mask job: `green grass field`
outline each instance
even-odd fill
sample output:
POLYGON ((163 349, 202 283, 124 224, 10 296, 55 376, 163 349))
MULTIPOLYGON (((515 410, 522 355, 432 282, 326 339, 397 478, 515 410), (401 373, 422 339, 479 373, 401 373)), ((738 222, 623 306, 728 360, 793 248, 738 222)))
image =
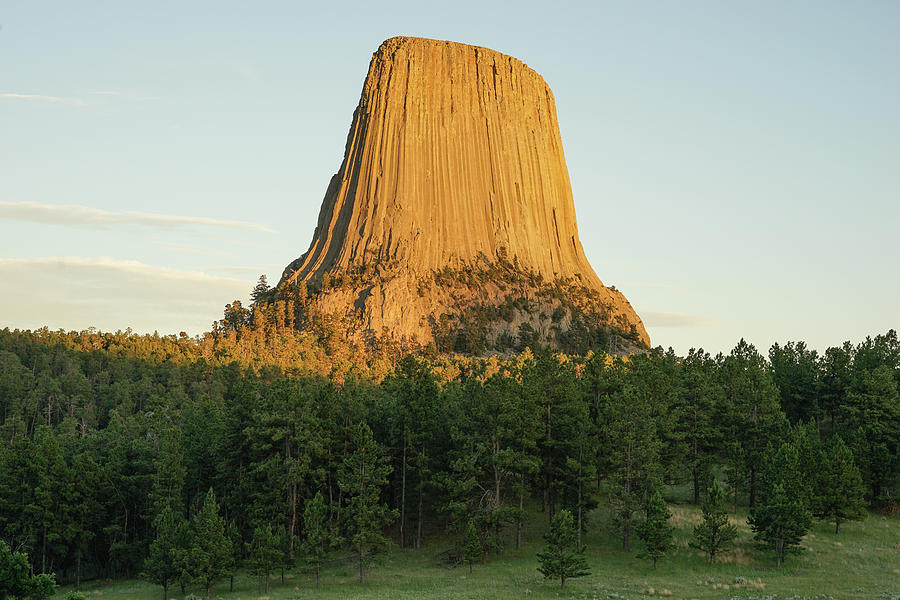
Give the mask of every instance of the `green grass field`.
MULTIPOLYGON (((679 545, 653 569, 650 562, 621 551, 621 542, 599 511, 593 515, 594 525, 586 538, 587 556, 592 572, 591 576, 567 581, 566 590, 560 590, 558 581, 545 581, 537 571, 536 553, 543 545, 541 534, 547 520, 539 513, 521 551, 509 550, 502 556, 489 556, 483 564, 476 564, 471 576, 467 568, 442 565, 438 556, 449 546, 448 540, 432 540, 420 551, 395 549, 369 571, 369 581, 364 587, 358 583, 358 572, 352 563, 323 570, 321 590, 316 590, 313 575, 288 572, 282 585, 279 573, 272 576, 268 596, 256 594, 256 578, 241 571, 235 579, 235 592, 229 592, 227 580, 213 587, 212 597, 233 600, 266 597, 270 600, 307 599, 483 599, 568 598, 589 600, 650 598, 659 596, 677 599, 884 599, 900 599, 900 519, 870 515, 866 521, 846 523, 839 535, 835 535, 831 524, 816 522, 805 540, 803 554, 790 556, 781 571, 774 570, 774 555, 755 549, 744 517, 735 520, 742 530, 737 546, 716 564, 710 566, 699 552, 687 547, 691 527, 701 519, 699 509, 685 505, 670 505, 679 545)), ((81 590, 90 599, 116 600, 133 599, 162 599, 162 589, 137 580, 87 583, 81 590)), ((169 591, 172 599, 182 598, 177 586, 169 591)), ((203 596, 202 589, 187 589, 188 593, 203 596)), ((56 598, 63 598, 69 588, 62 588, 56 598)))

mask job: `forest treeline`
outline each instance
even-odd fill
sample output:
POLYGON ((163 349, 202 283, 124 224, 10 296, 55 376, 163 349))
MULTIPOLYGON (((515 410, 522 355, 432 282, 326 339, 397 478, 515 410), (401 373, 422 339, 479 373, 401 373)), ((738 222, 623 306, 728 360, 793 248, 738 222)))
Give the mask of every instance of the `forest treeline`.
POLYGON ((383 358, 333 351, 296 334, 253 340, 253 330, 226 329, 214 337, 140 336, 128 333, 0 331, 0 538, 15 552, 26 554, 34 573, 55 573, 58 581, 144 576, 164 586, 214 581, 239 562, 262 574, 289 564, 315 570, 331 553, 355 555, 362 566, 390 540, 402 547, 419 548, 429 536, 452 534, 462 546, 449 556, 465 561, 474 532, 483 551, 498 554, 521 543, 524 520, 539 507, 548 521, 565 509, 579 534, 589 528, 588 512, 602 503, 611 506, 624 549, 628 551, 664 485, 688 484, 698 505, 717 477, 728 506, 750 505, 752 518, 763 520, 765 502, 802 497, 804 510, 835 523, 859 517, 863 507, 896 512, 900 469, 900 344, 895 331, 817 353, 800 342, 773 345, 766 356, 742 339, 727 355, 693 350, 683 357, 659 348, 624 359, 607 355, 565 356, 546 349, 507 357, 461 358, 385 354, 383 358), (826 502, 839 483, 856 500, 826 502), (201 539, 222 541, 220 547, 193 548, 201 539), (247 359, 258 346, 270 354, 247 359), (219 571, 207 565, 217 555, 219 571))

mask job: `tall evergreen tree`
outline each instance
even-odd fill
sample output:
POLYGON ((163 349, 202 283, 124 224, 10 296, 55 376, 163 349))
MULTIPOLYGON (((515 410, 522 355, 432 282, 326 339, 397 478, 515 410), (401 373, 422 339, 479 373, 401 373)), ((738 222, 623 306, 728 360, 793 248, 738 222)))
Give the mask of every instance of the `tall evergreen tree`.
POLYGON ((153 583, 160 585, 163 589, 163 600, 167 600, 169 586, 176 581, 181 573, 181 558, 187 549, 181 545, 182 537, 180 530, 184 527, 184 519, 170 506, 165 506, 156 516, 153 523, 156 534, 155 539, 150 543, 149 554, 143 565, 142 577, 153 583))
POLYGON ((753 346, 742 339, 723 361, 720 370, 720 381, 725 390, 728 407, 728 437, 740 445, 740 455, 744 462, 750 507, 755 506, 758 487, 758 479, 766 446, 771 443, 780 443, 787 430, 787 425, 779 400, 779 394, 765 360, 753 346))
POLYGON ((819 398, 820 394, 820 372, 819 359, 816 351, 808 349, 803 341, 795 343, 790 341, 783 346, 776 343, 769 349, 769 358, 773 379, 779 391, 782 409, 792 424, 804 421, 818 422, 820 415, 819 398))
POLYGON ((716 451, 720 448, 723 435, 720 408, 723 402, 722 389, 716 380, 716 362, 707 352, 691 349, 684 359, 680 372, 681 380, 681 392, 677 398, 676 414, 678 419, 676 426, 682 431, 685 450, 684 462, 690 473, 694 504, 700 504, 700 490, 710 476, 709 472, 716 451))
POLYGON ((532 366, 526 370, 523 379, 524 393, 530 395, 541 416, 541 435, 537 441, 540 463, 537 477, 542 496, 542 508, 548 513, 548 519, 552 519, 560 496, 569 483, 567 479, 566 458, 575 455, 577 438, 574 429, 579 414, 585 407, 580 397, 574 366, 571 361, 554 353, 548 346, 538 353, 532 366))
POLYGON ((820 380, 820 399, 819 403, 822 414, 821 430, 833 432, 837 430, 841 421, 841 407, 851 386, 853 376, 852 369, 854 350, 851 343, 847 342, 839 347, 829 347, 819 360, 820 380))
POLYGON ((407 536, 407 500, 410 478, 415 480, 413 487, 416 495, 416 532, 414 538, 414 547, 419 548, 421 544, 425 493, 429 475, 428 441, 434 428, 433 416, 439 392, 434 375, 425 361, 420 361, 410 354, 401 359, 394 374, 386 381, 386 386, 392 389, 396 404, 395 413, 399 438, 400 453, 399 470, 401 493, 399 510, 400 546, 405 547, 407 536))
POLYGON ((371 563, 375 554, 389 547, 389 540, 382 533, 384 527, 397 518, 397 511, 391 510, 380 499, 382 487, 386 485, 391 468, 386 462, 382 451, 373 436, 371 429, 364 423, 360 422, 353 428, 351 452, 346 455, 339 469, 339 486, 347 498, 346 516, 351 545, 356 549, 361 584, 366 584, 366 566, 371 563))
POLYGON ((582 370, 581 382, 591 424, 590 438, 594 442, 592 463, 595 469, 596 487, 601 487, 603 478, 611 472, 609 440, 607 434, 607 421, 610 414, 606 406, 616 394, 621 393, 625 377, 625 365, 621 358, 608 356, 601 352, 590 357, 582 370))
POLYGON ((627 382, 639 390, 649 401, 648 405, 652 422, 655 428, 659 451, 658 455, 659 473, 663 481, 674 483, 684 481, 685 467, 689 457, 688 430, 681 426, 684 422, 683 415, 688 409, 683 398, 684 394, 682 374, 684 370, 682 362, 670 347, 667 351, 657 348, 648 353, 632 357, 627 367, 627 382))
POLYGON ((251 425, 244 431, 251 437, 254 448, 254 459, 249 467, 260 484, 253 492, 253 511, 256 522, 283 523, 287 533, 290 553, 292 552, 302 514, 302 500, 307 494, 306 488, 314 478, 324 474, 315 472, 326 451, 327 441, 320 415, 322 405, 328 405, 334 387, 329 382, 314 378, 296 378, 278 377, 268 387, 251 418, 251 425))
POLYGON ((799 469, 797 450, 791 443, 784 443, 776 450, 770 446, 764 456, 764 468, 761 472, 760 501, 751 511, 748 521, 755 534, 754 538, 762 544, 774 550, 776 555, 776 567, 780 568, 788 552, 797 548, 809 529, 812 519, 808 506, 809 491, 799 469))
POLYGON ((437 473, 435 478, 442 492, 442 503, 440 510, 447 516, 447 529, 462 534, 469 521, 475 522, 477 527, 484 528, 489 512, 482 501, 485 491, 490 487, 485 481, 484 465, 485 451, 482 441, 483 431, 477 429, 476 423, 470 416, 478 413, 478 407, 483 405, 483 387, 476 377, 468 377, 462 382, 455 382, 445 388, 443 402, 449 409, 446 425, 450 431, 452 441, 446 460, 446 468, 437 473))
POLYGON ((71 534, 68 556, 74 555, 75 587, 79 588, 81 584, 82 569, 85 558, 89 556, 93 542, 106 524, 106 509, 103 494, 111 491, 108 482, 104 481, 100 467, 87 450, 79 452, 78 448, 84 448, 89 444, 82 438, 74 440, 70 437, 69 448, 66 453, 70 455, 72 477, 69 489, 69 496, 66 500, 71 524, 71 534))
POLYGON ((330 549, 336 544, 336 536, 328 525, 328 514, 327 507, 320 491, 314 497, 306 502, 303 515, 304 537, 301 543, 302 560, 306 566, 315 572, 317 590, 320 586, 320 571, 328 558, 330 549))
POLYGON ((653 400, 640 388, 630 383, 624 387, 622 392, 612 397, 606 407, 605 445, 610 449, 610 466, 612 470, 608 484, 611 502, 622 536, 624 550, 629 552, 634 514, 645 503, 649 493, 661 485, 661 466, 659 462, 660 441, 657 434, 654 413, 653 400))
POLYGON ((840 437, 834 436, 827 446, 824 464, 821 475, 822 484, 818 496, 816 515, 835 523, 835 533, 839 535, 841 523, 850 520, 859 520, 865 518, 865 490, 859 470, 855 465, 852 453, 840 437))
POLYGON ((664 556, 666 552, 674 546, 674 527, 669 524, 669 520, 672 516, 660 492, 656 491, 651 497, 647 508, 645 520, 636 526, 636 533, 645 546, 637 555, 641 558, 650 558, 653 562, 653 568, 656 569, 658 559, 664 556))
POLYGON ((872 502, 885 501, 900 480, 900 389, 894 369, 884 363, 868 370, 862 367, 863 361, 857 357, 858 365, 854 363, 855 376, 853 385, 839 411, 842 421, 840 430, 846 433, 847 440, 854 451, 856 462, 869 489, 872 502))
POLYGON ((702 522, 694 527, 690 546, 701 550, 706 553, 710 564, 714 562, 717 555, 727 550, 737 535, 737 527, 729 523, 724 494, 714 478, 712 485, 707 491, 707 495, 702 505, 702 522))
POLYGON ((799 422, 793 429, 793 443, 797 452, 797 463, 800 479, 803 483, 808 495, 806 500, 810 511, 814 514, 818 511, 824 490, 825 484, 823 480, 825 465, 825 454, 818 429, 813 421, 805 424, 799 422))
POLYGON ((573 516, 570 511, 564 509, 557 512, 552 521, 548 532, 544 536, 546 543, 545 549, 536 555, 540 564, 538 570, 548 579, 560 578, 562 590, 565 586, 566 579, 586 576, 590 574, 584 554, 585 546, 579 549, 577 545, 576 534, 573 516))
POLYGON ((153 462, 154 472, 152 478, 152 487, 149 498, 150 502, 151 518, 162 513, 166 508, 170 508, 175 516, 184 517, 184 501, 183 496, 186 473, 184 452, 181 443, 181 430, 168 421, 164 421, 158 426, 161 430, 158 434, 160 438, 158 452, 153 462))
POLYGON ((211 586, 217 581, 227 575, 231 567, 232 557, 232 549, 226 533, 225 521, 219 514, 219 508, 212 489, 210 488, 200 509, 191 520, 191 526, 193 542, 189 553, 191 572, 196 580, 204 586, 207 600, 209 600, 211 586))
POLYGON ((282 553, 279 543, 279 539, 273 529, 271 524, 255 527, 248 549, 248 563, 251 573, 257 576, 258 592, 268 594, 271 570, 280 560, 282 553))
POLYGON ((577 547, 582 548, 582 536, 587 526, 587 512, 598 505, 593 496, 597 489, 595 478, 594 462, 597 458, 590 452, 590 445, 596 441, 592 437, 587 405, 581 405, 577 415, 573 429, 575 446, 573 455, 566 457, 565 479, 566 485, 565 491, 566 504, 573 507, 577 534, 577 547))
POLYGON ((503 528, 510 523, 517 523, 517 539, 520 539, 520 522, 525 518, 523 506, 528 484, 527 476, 537 470, 536 443, 539 432, 536 410, 516 380, 500 374, 494 374, 482 384, 475 375, 467 378, 454 405, 459 414, 450 430, 455 447, 450 471, 441 479, 449 501, 444 508, 453 521, 453 527, 462 533, 470 520, 484 535, 485 550, 491 550, 499 554, 503 552, 503 528))
POLYGON ((54 560, 57 556, 64 553, 72 534, 71 527, 73 516, 70 508, 64 502, 74 474, 69 470, 62 452, 59 438, 51 426, 42 425, 37 428, 34 436, 31 474, 34 478, 30 501, 23 504, 23 513, 21 517, 33 527, 36 545, 40 547, 40 573, 52 573, 54 560))
POLYGON ((252 303, 256 304, 267 299, 271 288, 268 284, 267 279, 265 274, 261 274, 258 281, 252 290, 250 295, 252 303))
POLYGON ((229 572, 229 592, 234 592, 234 576, 236 571, 243 562, 244 558, 244 550, 243 539, 237 524, 233 521, 229 521, 226 530, 226 535, 229 540, 232 550, 232 559, 231 561, 232 567, 229 572))

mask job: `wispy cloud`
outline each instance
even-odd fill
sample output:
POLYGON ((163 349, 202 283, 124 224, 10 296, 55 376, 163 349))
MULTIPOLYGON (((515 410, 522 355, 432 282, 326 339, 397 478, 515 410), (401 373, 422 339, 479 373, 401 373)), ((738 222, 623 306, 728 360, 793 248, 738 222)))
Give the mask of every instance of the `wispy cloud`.
POLYGON ((77 205, 54 205, 31 202, 0 202, 0 218, 45 224, 100 228, 116 225, 137 225, 165 229, 187 226, 202 226, 220 228, 239 229, 270 233, 275 233, 272 229, 253 222, 226 220, 204 217, 158 214, 138 212, 117 212, 77 205))
POLYGON ((90 95, 108 97, 131 101, 148 101, 161 99, 159 97, 127 92, 107 90, 99 90, 97 91, 92 91, 88 92, 90 95))
POLYGON ((718 325, 718 321, 713 318, 701 315, 696 315, 670 312, 650 311, 639 311, 645 326, 649 327, 668 328, 687 328, 710 327, 718 325))
POLYGON ((81 107, 87 106, 89 103, 84 100, 76 98, 70 98, 46 95, 38 94, 28 94, 5 92, 7 93, 0 93, 0 98, 28 101, 35 101, 81 107))
POLYGON ((31 267, 45 267, 101 270, 106 271, 113 271, 157 279, 218 281, 243 284, 245 280, 226 277, 213 276, 197 271, 189 271, 149 265, 133 260, 114 259, 109 257, 87 258, 72 256, 62 257, 14 258, 0 258, 0 269, 31 267))
POLYGON ((87 91, 88 96, 94 96, 99 98, 91 100, 73 97, 67 97, 43 94, 7 92, 0 92, 0 99, 46 103, 78 107, 96 106, 103 103, 102 98, 136 102, 159 100, 159 97, 129 92, 110 90, 87 91))
POLYGON ((254 279, 216 276, 197 271, 190 271, 150 265, 136 261, 104 257, 94 258, 63 256, 34 258, 0 259, 0 278, 8 288, 17 292, 0 295, 0 327, 34 328, 46 325, 52 328, 83 329, 92 326, 107 330, 131 328, 137 331, 186 332, 199 333, 209 329, 211 322, 220 316, 224 305, 236 298, 246 299, 254 279))

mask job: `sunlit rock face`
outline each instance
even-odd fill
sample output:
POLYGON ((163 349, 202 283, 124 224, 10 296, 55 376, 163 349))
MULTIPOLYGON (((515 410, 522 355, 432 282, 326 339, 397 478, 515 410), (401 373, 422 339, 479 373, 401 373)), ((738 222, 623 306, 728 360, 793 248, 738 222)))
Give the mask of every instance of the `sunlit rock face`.
POLYGON ((343 163, 326 190, 314 236, 307 252, 286 267, 280 288, 306 281, 317 313, 341 317, 350 335, 386 336, 421 344, 437 342, 446 346, 472 320, 464 315, 474 309, 482 315, 484 341, 489 348, 500 338, 517 340, 524 322, 544 342, 557 343, 557 337, 587 316, 632 344, 650 344, 644 325, 622 294, 604 286, 588 262, 578 236, 573 199, 558 126, 553 94, 541 76, 517 59, 486 48, 423 38, 397 37, 385 41, 373 56, 348 136, 343 163), (516 305, 496 319, 489 307, 516 305))

